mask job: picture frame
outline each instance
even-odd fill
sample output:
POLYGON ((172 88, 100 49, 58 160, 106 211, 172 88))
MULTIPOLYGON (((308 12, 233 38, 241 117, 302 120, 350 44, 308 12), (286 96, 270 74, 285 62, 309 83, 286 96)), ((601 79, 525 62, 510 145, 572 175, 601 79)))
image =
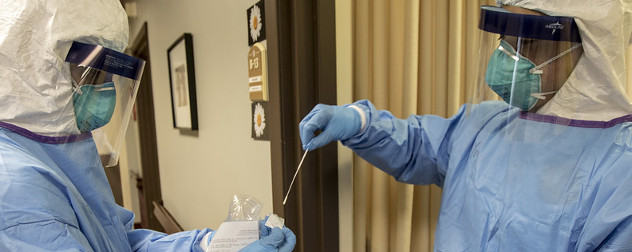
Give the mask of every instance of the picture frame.
POLYGON ((192 33, 185 33, 177 39, 167 50, 169 73, 173 121, 173 127, 180 129, 197 131, 198 127, 195 73, 192 33))

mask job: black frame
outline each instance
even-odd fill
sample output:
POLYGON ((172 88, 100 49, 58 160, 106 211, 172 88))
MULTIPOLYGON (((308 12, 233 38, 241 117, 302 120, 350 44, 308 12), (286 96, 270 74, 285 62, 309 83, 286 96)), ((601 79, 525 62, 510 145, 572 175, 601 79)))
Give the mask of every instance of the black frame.
POLYGON ((197 106, 196 99, 196 92, 195 71, 193 51, 193 41, 191 33, 185 33, 177 39, 167 50, 171 99, 172 107, 173 127, 175 128, 187 130, 198 130, 197 106), (174 91, 174 79, 172 65, 172 53, 173 49, 182 44, 180 43, 184 43, 185 65, 188 89, 184 89, 188 92, 188 103, 190 115, 190 127, 184 127, 177 124, 176 105, 176 101, 174 91))

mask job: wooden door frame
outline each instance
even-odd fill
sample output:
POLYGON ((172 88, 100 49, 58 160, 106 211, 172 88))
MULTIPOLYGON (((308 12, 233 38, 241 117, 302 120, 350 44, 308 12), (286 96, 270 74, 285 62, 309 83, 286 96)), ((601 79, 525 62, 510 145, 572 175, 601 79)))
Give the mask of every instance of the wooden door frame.
POLYGON ((307 155, 300 173, 285 206, 281 204, 303 153, 298 132, 298 123, 317 103, 336 104, 335 0, 265 0, 268 61, 268 75, 270 103, 270 137, 273 189, 273 211, 286 219, 286 225, 292 229, 298 237, 295 251, 339 251, 338 191, 337 150, 336 144, 330 144, 307 155))
POLYGON ((159 167, 156 134, 151 73, 151 67, 149 55, 148 30, 148 25, 145 21, 137 35, 134 41, 129 48, 129 53, 133 56, 143 59, 146 63, 139 88, 135 104, 138 125, 140 152, 140 156, 142 171, 142 181, 140 186, 142 189, 141 197, 143 197, 141 208, 142 227, 159 231, 165 231, 154 213, 154 209, 153 202, 162 202, 159 167))

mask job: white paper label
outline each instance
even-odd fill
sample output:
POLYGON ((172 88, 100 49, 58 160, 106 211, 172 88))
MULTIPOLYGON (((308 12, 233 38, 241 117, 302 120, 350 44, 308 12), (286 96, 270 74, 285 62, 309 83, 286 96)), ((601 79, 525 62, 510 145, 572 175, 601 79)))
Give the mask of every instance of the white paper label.
POLYGON ((236 252, 259 239, 259 230, 258 221, 235 221, 222 223, 216 231, 208 247, 206 252, 236 252))
POLYGON ((255 92, 262 91, 262 86, 260 85, 256 85, 258 86, 250 86, 249 88, 249 92, 255 92))
POLYGON ((260 75, 258 76, 250 77, 249 79, 249 83, 260 82, 261 82, 261 77, 260 75))
POLYGON ((284 224, 284 219, 280 217, 275 214, 270 214, 265 224, 268 227, 273 228, 277 227, 279 228, 283 228, 284 224))

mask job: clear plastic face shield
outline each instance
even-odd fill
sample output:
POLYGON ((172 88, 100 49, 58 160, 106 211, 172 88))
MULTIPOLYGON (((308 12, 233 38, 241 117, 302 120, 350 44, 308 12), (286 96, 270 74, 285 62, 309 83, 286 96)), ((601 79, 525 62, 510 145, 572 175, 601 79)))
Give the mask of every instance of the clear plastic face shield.
MULTIPOLYGON (((476 185, 473 196, 494 193, 497 197, 468 198, 468 200, 479 201, 488 207, 489 212, 500 213, 517 213, 511 216, 502 216, 497 218, 512 218, 511 223, 529 232, 537 232, 541 228, 547 228, 566 217, 558 215, 562 207, 575 207, 577 194, 567 191, 570 184, 576 183, 574 175, 581 167, 577 164, 590 163, 590 156, 584 152, 590 148, 581 138, 590 132, 583 127, 575 127, 587 122, 537 113, 548 102, 557 102, 554 97, 559 89, 566 81, 583 52, 577 27, 573 18, 530 14, 527 9, 512 10, 490 6, 482 6, 479 25, 480 31, 477 64, 477 76, 470 85, 472 92, 459 138, 471 141, 471 145, 452 146, 453 151, 465 150, 468 154, 464 159, 471 174, 466 178, 476 185), (533 225, 533 220, 543 225, 533 225)), ((558 237, 551 237, 551 242, 555 242, 558 237)))
POLYGON ((70 69, 73 85, 72 103, 67 106, 73 106, 77 127, 81 133, 91 132, 104 166, 109 167, 116 165, 124 139, 145 64, 143 60, 100 46, 77 42, 73 42, 65 61, 70 64, 70 69))
POLYGON ((536 12, 511 6, 504 8, 492 6, 481 6, 479 26, 480 30, 478 76, 469 102, 476 104, 489 100, 501 100, 514 107, 523 111, 536 112, 551 99, 568 78, 582 53, 581 42, 578 29, 572 17, 559 17, 540 15, 536 12))

